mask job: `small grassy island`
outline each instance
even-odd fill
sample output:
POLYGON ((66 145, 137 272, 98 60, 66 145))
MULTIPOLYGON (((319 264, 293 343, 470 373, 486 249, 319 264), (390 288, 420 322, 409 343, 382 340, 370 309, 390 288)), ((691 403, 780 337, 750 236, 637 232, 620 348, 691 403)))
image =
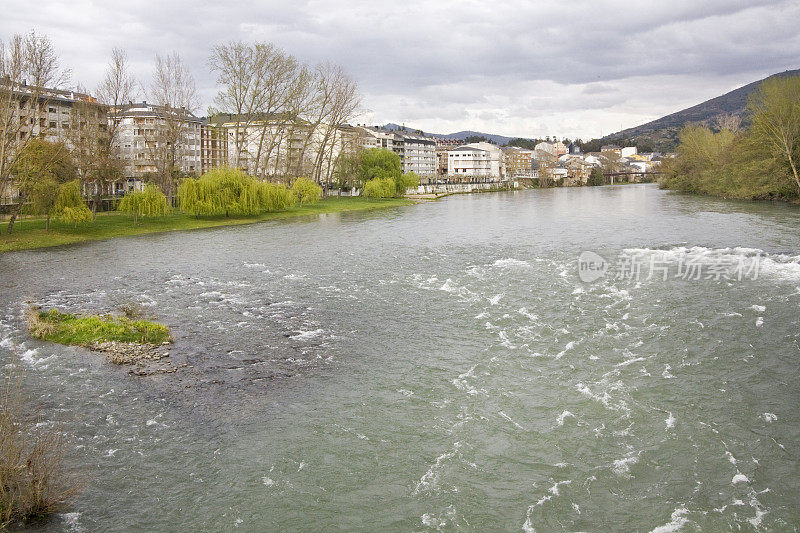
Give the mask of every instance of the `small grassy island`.
POLYGON ((44 311, 35 308, 29 310, 27 314, 29 329, 32 335, 37 338, 61 344, 91 347, 99 343, 111 342, 160 345, 171 341, 170 329, 164 325, 141 319, 135 320, 125 316, 117 317, 110 315, 78 315, 61 312, 55 309, 44 311))
POLYGON ((31 306, 26 312, 26 318, 31 335, 39 339, 66 345, 82 346, 105 354, 107 361, 117 365, 137 365, 137 369, 130 372, 137 375, 149 375, 159 373, 171 373, 177 370, 168 359, 169 353, 164 350, 164 346, 172 342, 172 336, 167 326, 143 318, 137 313, 131 313, 129 309, 124 316, 107 315, 75 314, 65 313, 54 309, 44 310, 31 306))

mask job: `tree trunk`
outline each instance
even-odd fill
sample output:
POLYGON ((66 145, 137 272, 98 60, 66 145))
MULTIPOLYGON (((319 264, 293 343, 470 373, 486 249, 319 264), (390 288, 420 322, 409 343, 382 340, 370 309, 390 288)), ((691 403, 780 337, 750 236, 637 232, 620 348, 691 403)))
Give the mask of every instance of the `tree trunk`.
POLYGON ((49 231, 50 227, 50 222, 51 218, 49 212, 46 217, 46 231, 49 231))
POLYGON ((7 235, 11 235, 13 228, 15 222, 21 208, 22 203, 15 204, 11 215, 7 229, 7 235))

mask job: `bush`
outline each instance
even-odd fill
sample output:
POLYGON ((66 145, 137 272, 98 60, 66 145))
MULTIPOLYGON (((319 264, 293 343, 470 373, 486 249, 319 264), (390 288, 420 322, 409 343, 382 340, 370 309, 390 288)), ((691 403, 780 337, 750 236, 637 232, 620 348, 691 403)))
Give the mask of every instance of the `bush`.
POLYGON ((322 189, 319 185, 308 179, 303 177, 296 179, 292 185, 291 191, 300 204, 312 203, 318 201, 322 196, 322 189))
POLYGON ((16 364, 6 366, 13 369, 6 377, 0 404, 0 531, 17 522, 23 521, 28 522, 39 520, 50 514, 64 510, 80 491, 80 484, 66 474, 63 462, 66 449, 65 439, 57 429, 41 430, 32 422, 23 417, 24 404, 20 377, 15 372, 16 364))
POLYGON ((55 218, 68 222, 75 223, 92 221, 92 214, 86 205, 81 192, 80 183, 77 179, 59 186, 52 213, 55 218))
POLYGON ((373 178, 365 183, 363 191, 363 196, 370 198, 390 198, 395 196, 397 188, 395 180, 392 178, 373 178))
POLYGON ((141 191, 137 191, 129 193, 120 201, 117 210, 124 213, 134 214, 134 224, 136 224, 139 216, 165 216, 169 211, 166 197, 158 186, 154 184, 149 184, 141 191))
POLYGON ((398 195, 404 195, 407 189, 411 187, 415 187, 419 186, 420 180, 419 176, 413 172, 409 172, 401 175, 396 181, 396 191, 398 195))
POLYGON ((282 184, 275 184, 257 180, 238 169, 226 168, 220 168, 210 171, 197 179, 189 178, 182 180, 178 188, 178 198, 181 209, 196 216, 231 215, 245 216, 286 209, 296 203, 295 195, 282 184))

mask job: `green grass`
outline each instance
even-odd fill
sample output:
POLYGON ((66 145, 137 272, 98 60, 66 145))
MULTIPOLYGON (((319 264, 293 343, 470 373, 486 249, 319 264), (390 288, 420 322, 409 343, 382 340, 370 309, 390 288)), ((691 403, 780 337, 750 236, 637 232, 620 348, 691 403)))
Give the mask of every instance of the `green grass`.
POLYGON ((23 219, 16 222, 11 236, 6 234, 7 221, 0 220, 0 253, 20 250, 40 248, 144 234, 246 224, 313 215, 351 211, 359 211, 410 205, 412 201, 405 199, 370 199, 359 197, 331 197, 315 203, 297 206, 283 211, 271 212, 253 216, 227 218, 223 216, 197 218, 177 211, 164 217, 150 217, 140 218, 138 224, 134 225, 132 216, 115 212, 98 214, 96 221, 75 225, 51 221, 50 231, 45 231, 45 219, 23 219))
POLYGON ((27 313, 29 329, 33 336, 40 339, 67 345, 89 346, 96 342, 107 342, 111 341, 142 344, 160 344, 171 340, 169 327, 145 320, 135 320, 125 317, 89 315, 77 315, 61 312, 55 309, 45 311, 30 309, 27 313))

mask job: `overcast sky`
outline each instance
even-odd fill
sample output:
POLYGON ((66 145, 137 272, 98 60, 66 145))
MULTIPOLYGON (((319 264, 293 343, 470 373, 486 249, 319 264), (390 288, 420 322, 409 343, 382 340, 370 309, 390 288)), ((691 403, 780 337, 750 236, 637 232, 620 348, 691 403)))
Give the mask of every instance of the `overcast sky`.
POLYGON ((100 80, 112 46, 126 49, 137 77, 147 83, 155 53, 178 51, 193 71, 203 102, 202 115, 217 90, 205 63, 211 44, 228 40, 271 41, 310 64, 327 60, 343 65, 359 83, 366 110, 357 122, 376 124, 395 122, 441 134, 467 129, 513 136, 595 137, 631 127, 684 108, 779 71, 800 68, 800 1, 788 0, 565 1, 431 0, 379 1, 208 1, 202 0, 51 1, 3 0, 0 38, 33 29, 50 35, 65 65, 72 69, 72 82, 93 89, 100 80))

